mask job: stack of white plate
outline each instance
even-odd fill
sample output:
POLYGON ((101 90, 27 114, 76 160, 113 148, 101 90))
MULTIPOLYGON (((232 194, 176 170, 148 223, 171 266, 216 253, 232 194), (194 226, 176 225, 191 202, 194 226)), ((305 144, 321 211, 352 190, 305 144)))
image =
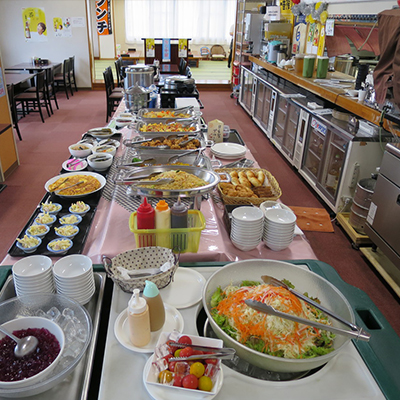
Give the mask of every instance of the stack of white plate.
POLYGON ((288 247, 293 240, 296 223, 296 215, 292 211, 284 209, 269 208, 269 209, 264 210, 264 218, 263 241, 271 250, 278 251, 282 250, 288 247))
POLYGON ((222 142, 224 143, 218 143, 212 146, 211 149, 211 153, 215 155, 216 157, 224 159, 235 159, 243 157, 246 153, 246 147, 242 145, 234 143, 226 142, 222 142))
POLYGON ((95 292, 95 285, 92 262, 89 257, 82 255, 71 255, 62 258, 55 263, 53 270, 57 293, 73 299, 82 305, 88 303, 95 292))
POLYGON ((230 238, 235 247, 243 251, 248 251, 256 248, 261 241, 263 230, 263 213, 259 208, 252 206, 242 206, 236 208, 232 211, 231 230, 230 238))
POLYGON ((13 265, 12 270, 14 285, 17 296, 30 295, 40 293, 55 293, 52 270, 52 261, 49 257, 40 255, 33 255, 20 260, 13 265))

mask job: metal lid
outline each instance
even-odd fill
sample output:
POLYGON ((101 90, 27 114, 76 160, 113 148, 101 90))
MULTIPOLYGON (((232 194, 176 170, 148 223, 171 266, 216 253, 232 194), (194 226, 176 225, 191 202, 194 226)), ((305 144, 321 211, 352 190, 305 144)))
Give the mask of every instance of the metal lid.
POLYGON ((194 84, 195 82, 196 81, 192 78, 188 78, 187 76, 181 75, 175 75, 177 76, 172 76, 165 79, 165 83, 167 84, 172 83, 179 83, 190 84, 194 84))
POLYGON ((141 64, 137 64, 135 65, 131 65, 125 68, 125 72, 128 73, 134 73, 138 72, 142 73, 144 72, 149 73, 149 72, 153 73, 154 71, 154 67, 149 65, 141 64))

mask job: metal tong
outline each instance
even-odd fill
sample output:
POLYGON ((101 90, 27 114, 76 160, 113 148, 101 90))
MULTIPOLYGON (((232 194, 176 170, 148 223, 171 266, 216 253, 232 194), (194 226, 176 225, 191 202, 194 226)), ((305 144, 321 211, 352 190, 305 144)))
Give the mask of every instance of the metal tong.
POLYGON ((359 340, 366 341, 368 342, 370 338, 370 334, 366 333, 361 327, 358 331, 350 331, 328 325, 323 324, 306 319, 295 316, 290 314, 278 311, 275 308, 264 303, 249 299, 245 300, 245 304, 257 311, 289 320, 320 329, 332 332, 336 334, 347 336, 359 340))
POLYGON ((277 279, 267 275, 264 275, 260 278, 266 283, 276 287, 282 287, 288 290, 297 297, 310 304, 316 308, 322 311, 327 315, 328 315, 349 327, 354 331, 358 332, 361 328, 339 316, 332 311, 326 308, 299 292, 291 288, 283 282, 277 279))
POLYGON ((195 350, 207 351, 207 354, 202 354, 185 357, 173 357, 168 360, 170 361, 185 361, 207 359, 233 359, 236 353, 236 350, 232 348, 218 348, 205 346, 201 346, 174 342, 169 342, 169 346, 179 349, 187 347, 191 347, 195 350))

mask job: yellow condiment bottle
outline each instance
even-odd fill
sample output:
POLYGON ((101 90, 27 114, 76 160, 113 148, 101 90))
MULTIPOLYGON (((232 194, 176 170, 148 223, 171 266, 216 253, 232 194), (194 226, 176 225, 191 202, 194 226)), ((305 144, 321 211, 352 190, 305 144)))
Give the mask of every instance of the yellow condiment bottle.
POLYGON ((150 318, 149 307, 145 299, 139 297, 140 289, 134 289, 133 294, 128 304, 129 337, 132 344, 137 347, 142 347, 146 345, 150 342, 151 337, 150 326, 150 318))
MULTIPOLYGON (((170 230, 171 226, 171 212, 169 207, 165 200, 160 200, 157 204, 155 208, 155 226, 156 230, 170 230)), ((170 231, 166 232, 157 232, 156 239, 156 244, 161 247, 170 248, 170 241, 171 243, 170 235, 170 231)))

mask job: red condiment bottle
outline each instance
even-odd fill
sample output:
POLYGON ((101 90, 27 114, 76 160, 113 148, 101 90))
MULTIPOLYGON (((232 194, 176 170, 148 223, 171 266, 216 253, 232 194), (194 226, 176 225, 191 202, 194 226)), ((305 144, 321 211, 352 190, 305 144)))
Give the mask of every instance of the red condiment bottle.
POLYGON ((142 204, 138 207, 137 212, 137 228, 140 229, 155 229, 155 211, 151 205, 147 203, 147 198, 145 197, 142 204))
MULTIPOLYGON (((155 230, 155 211, 151 205, 147 203, 147 198, 145 197, 142 204, 138 207, 137 212, 137 230, 155 230)), ((142 233, 138 234, 138 240, 137 247, 141 247, 156 246, 156 235, 153 231, 153 233, 142 233)))

